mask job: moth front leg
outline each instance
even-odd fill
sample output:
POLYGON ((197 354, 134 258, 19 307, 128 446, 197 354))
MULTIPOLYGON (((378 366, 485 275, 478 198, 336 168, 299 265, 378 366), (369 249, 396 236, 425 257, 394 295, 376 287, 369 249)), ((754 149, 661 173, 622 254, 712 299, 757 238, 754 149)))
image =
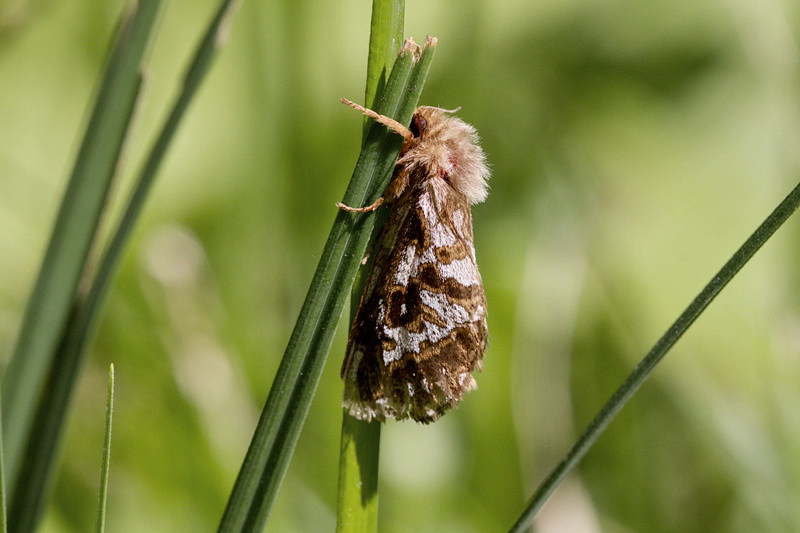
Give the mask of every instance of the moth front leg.
POLYGON ((360 213, 373 211, 379 207, 384 203, 384 198, 383 195, 370 205, 365 207, 357 208, 348 206, 338 201, 336 204, 339 209, 350 212, 355 212, 360 213))
MULTIPOLYGON (((359 111, 387 127, 404 138, 404 144, 403 148, 407 148, 409 144, 414 138, 414 134, 406 127, 395 120, 364 107, 349 100, 342 98, 341 102, 359 111)), ((396 191, 398 187, 397 181, 395 176, 390 184, 385 193, 374 202, 368 206, 364 207, 351 207, 337 201, 337 207, 345 211, 360 213, 374 211, 383 204, 387 195, 391 197, 397 196, 396 191)), ((405 150, 401 149, 401 152, 405 150)))

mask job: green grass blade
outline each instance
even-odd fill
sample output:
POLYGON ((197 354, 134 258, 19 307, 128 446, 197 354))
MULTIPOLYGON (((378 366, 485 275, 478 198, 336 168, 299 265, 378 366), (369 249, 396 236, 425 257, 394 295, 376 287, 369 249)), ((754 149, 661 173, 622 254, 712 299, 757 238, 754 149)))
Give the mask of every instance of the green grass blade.
POLYGON ((388 78, 398 50, 402 47, 404 36, 404 22, 405 0, 373 0, 370 33, 366 85, 364 106, 370 108, 374 108, 376 96, 382 92, 388 78))
POLYGON ((23 446, 33 422, 33 414, 49 368, 72 307, 79 281, 85 267, 124 141, 140 83, 140 66, 157 14, 160 0, 142 0, 124 17, 116 36, 116 42, 108 59, 104 76, 98 88, 95 103, 53 230, 41 268, 24 316, 14 353, 3 378, 3 403, 5 426, 6 475, 12 488, 19 469, 23 446))
POLYGON ((2 404, 2 395, 0 395, 0 533, 6 533, 7 529, 7 494, 5 488, 5 470, 4 465, 5 463, 3 449, 3 439, 2 404))
MULTIPOLYGON (((365 422, 356 419, 343 410, 341 435, 337 508, 337 533, 377 532, 379 456, 381 425, 379 421, 365 422)), ((392 66, 393 57, 403 39, 405 0, 373 0, 365 96, 365 107, 373 106, 378 93, 383 89, 392 66)), ((364 275, 358 275, 351 291, 351 310, 349 323, 353 321, 365 280, 364 275)), ((375 230, 379 229, 385 221, 378 219, 375 230)), ((365 124, 365 134, 369 129, 371 118, 365 124)), ((369 270, 362 269, 362 273, 369 270)))
POLYGON ((148 195, 167 150, 181 121, 211 66, 218 50, 224 42, 227 36, 231 19, 240 0, 223 0, 197 48, 191 63, 184 77, 182 88, 158 137, 151 149, 142 171, 139 176, 125 211, 103 258, 93 287, 86 304, 92 317, 101 302, 106 289, 114 275, 119 260, 142 210, 148 195))
MULTIPOLYGON (((220 524, 219 532, 261 531, 267 521, 270 509, 291 457, 322 370, 343 307, 365 251, 375 222, 375 213, 357 214, 338 211, 306 298, 272 386, 266 403, 220 524)), ((343 202, 349 205, 367 205, 381 194, 387 185, 400 147, 400 137, 375 123, 364 144, 343 202)), ((431 42, 418 63, 413 66, 410 52, 403 53, 396 61, 376 111, 408 123, 416 106, 435 48, 431 42)))
MULTIPOLYGON (((22 462, 13 492, 9 502, 9 522, 11 531, 33 531, 41 516, 54 473, 53 460, 61 444, 63 435, 61 430, 67 415, 71 387, 78 372, 78 357, 68 357, 62 345, 57 352, 35 414, 32 418, 33 424, 22 458, 22 462)), ((74 323, 76 314, 74 308, 68 323, 74 323)))
POLYGON ((337 533, 364 533, 377 531, 378 503, 378 476, 381 422, 375 420, 367 422, 356 419, 343 410, 343 417, 341 435, 337 511, 337 533))
POLYGON ((509 531, 513 533, 520 533, 527 531, 541 507, 547 499, 581 460, 608 425, 642 385, 655 367, 705 309, 738 272, 774 233, 800 206, 800 183, 786 197, 743 244, 708 283, 658 341, 644 358, 634 369, 591 422, 566 456, 539 486, 533 495, 519 518, 509 531))
POLYGON ((109 375, 106 412, 102 461, 96 524, 95 531, 101 533, 105 531, 105 521, 108 483, 109 477, 111 450, 111 438, 113 418, 114 394, 115 377, 114 374, 114 365, 110 364, 109 375))
POLYGON ((77 300, 58 348, 45 390, 37 409, 35 426, 26 445, 24 469, 20 478, 25 480, 12 502, 12 524, 35 523, 47 491, 66 416, 85 350, 92 338, 99 313, 123 251, 144 204, 161 162, 180 122, 211 64, 216 51, 222 43, 235 2, 223 1, 199 45, 185 77, 182 89, 144 165, 127 206, 104 254, 94 280, 87 295, 77 300))

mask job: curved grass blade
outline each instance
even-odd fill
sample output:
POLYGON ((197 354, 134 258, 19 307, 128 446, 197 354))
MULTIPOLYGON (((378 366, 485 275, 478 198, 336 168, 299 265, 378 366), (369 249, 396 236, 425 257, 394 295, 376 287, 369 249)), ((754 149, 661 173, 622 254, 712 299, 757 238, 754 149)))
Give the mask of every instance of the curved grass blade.
POLYGON ((109 477, 111 450, 111 438, 113 419, 114 395, 115 376, 114 373, 114 365, 110 364, 109 375, 105 424, 104 438, 101 469, 100 486, 98 501, 97 515, 95 531, 101 533, 105 532, 105 522, 108 484, 109 477))
POLYGON ((708 283, 658 341, 644 358, 634 369, 590 423, 565 457, 539 486, 529 501, 521 515, 510 529, 510 533, 522 533, 530 527, 537 513, 547 499, 581 460, 608 425, 641 386, 656 366, 691 325, 728 283, 774 233, 800 206, 800 183, 786 197, 743 244, 708 283))
POLYGON ((11 517, 14 524, 35 523, 46 494, 53 468, 54 458, 59 447, 64 423, 85 350, 93 336, 99 313, 123 251, 144 204, 169 144, 192 98, 197 91, 227 33, 230 18, 237 1, 223 1, 199 45, 185 77, 182 89, 143 167, 124 213, 101 260, 97 273, 87 294, 76 299, 50 373, 47 386, 37 409, 36 424, 27 444, 22 478, 26 482, 21 485, 19 497, 14 497, 11 517))
POLYGON ((3 413, 5 424, 6 473, 11 492, 9 503, 14 501, 23 448, 30 433, 38 400, 72 309, 80 278, 85 271, 90 249, 96 245, 97 229, 127 133, 140 86, 140 66, 152 32, 161 0, 143 0, 134 3, 122 19, 97 92, 94 107, 65 192, 41 268, 24 316, 16 347, 3 379, 3 413))
MULTIPOLYGON (((316 388, 342 310, 375 224, 375 213, 355 214, 338 211, 309 290, 275 378, 219 527, 219 532, 261 531, 267 521, 271 507, 290 460, 316 388)), ((387 185, 400 148, 400 137, 375 123, 367 136, 343 201, 346 205, 367 205, 380 196, 387 185)), ((412 64, 412 54, 407 50, 398 57, 376 111, 406 123, 411 119, 433 56, 435 41, 429 41, 418 63, 412 64)))

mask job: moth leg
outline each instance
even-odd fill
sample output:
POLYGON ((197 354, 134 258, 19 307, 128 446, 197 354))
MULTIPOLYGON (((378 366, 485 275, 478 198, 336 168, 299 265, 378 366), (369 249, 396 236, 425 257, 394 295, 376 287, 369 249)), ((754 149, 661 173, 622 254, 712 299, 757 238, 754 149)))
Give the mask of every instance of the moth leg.
POLYGON ((360 213, 372 211, 378 208, 386 201, 393 201, 399 198, 409 185, 409 174, 407 170, 398 166, 392 179, 381 197, 368 206, 359 208, 350 207, 338 201, 336 205, 341 209, 350 212, 356 212, 360 213))
MULTIPOLYGON (((339 101, 359 111, 367 116, 386 126, 404 138, 405 147, 414 137, 413 133, 405 126, 395 120, 344 98, 339 101)), ((397 196, 396 189, 405 189, 405 183, 396 183, 394 179, 390 184, 385 193, 369 206, 357 208, 348 206, 340 202, 337 202, 337 207, 348 212, 355 212, 360 213, 373 211, 379 207, 384 203, 384 196, 388 194, 393 197, 397 196)))
POLYGON ((414 137, 412 132, 405 126, 391 118, 380 114, 370 109, 364 107, 347 99, 343 98, 339 101, 355 109, 360 111, 367 116, 386 126, 404 138, 406 143, 407 142, 411 141, 414 137))
POLYGON ((383 195, 370 205, 365 207, 357 208, 351 207, 339 202, 336 203, 337 207, 345 211, 361 213, 366 212, 373 211, 383 204, 384 200, 383 195))

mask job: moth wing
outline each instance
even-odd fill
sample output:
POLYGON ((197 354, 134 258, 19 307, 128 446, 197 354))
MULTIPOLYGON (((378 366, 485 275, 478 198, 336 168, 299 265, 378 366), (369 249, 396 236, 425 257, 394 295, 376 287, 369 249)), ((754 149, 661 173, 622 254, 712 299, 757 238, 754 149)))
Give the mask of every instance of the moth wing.
POLYGON ((375 263, 369 275, 351 331, 342 373, 345 383, 344 403, 352 415, 362 419, 393 417, 400 419, 407 417, 426 423, 434 421, 446 410, 456 405, 465 393, 476 386, 471 372, 480 369, 487 338, 486 303, 482 283, 475 259, 470 208, 466 200, 439 177, 430 177, 395 201, 386 224, 375 245, 375 263))

